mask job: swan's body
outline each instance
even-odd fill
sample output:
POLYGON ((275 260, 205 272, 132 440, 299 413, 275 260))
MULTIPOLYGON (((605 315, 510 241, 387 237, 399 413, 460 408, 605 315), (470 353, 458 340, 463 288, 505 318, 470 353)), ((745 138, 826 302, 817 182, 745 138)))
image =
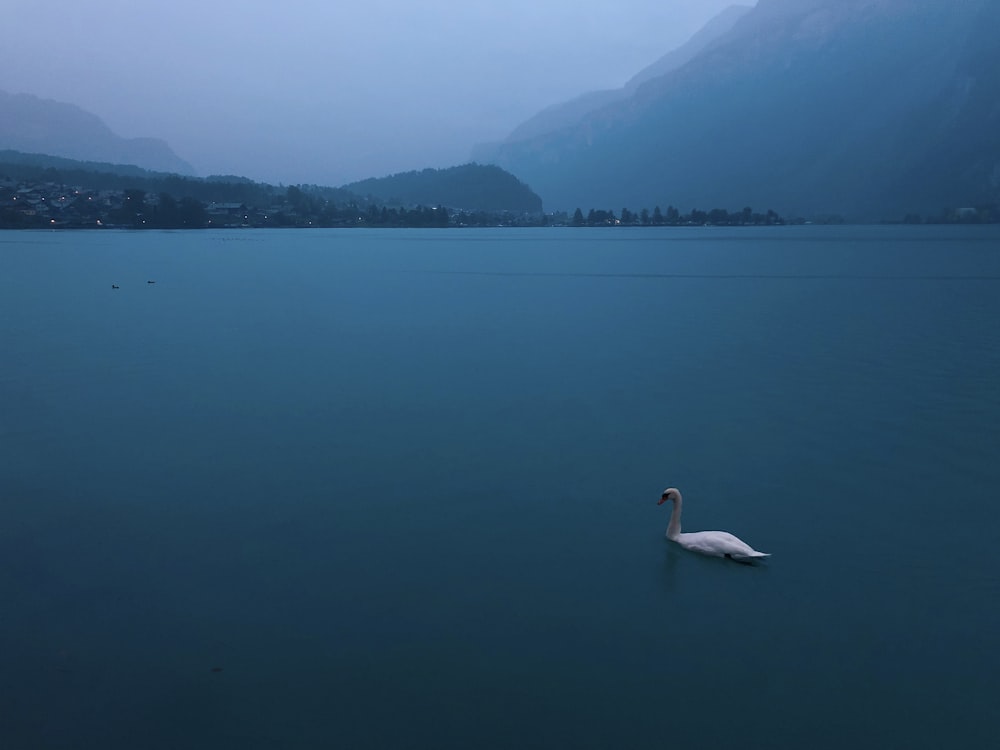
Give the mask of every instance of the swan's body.
POLYGON ((746 563, 769 557, 769 553, 758 552, 734 535, 723 531, 710 531, 681 533, 682 495, 676 488, 668 488, 663 494, 658 504, 668 501, 674 502, 666 537, 686 549, 710 556, 723 557, 746 563))

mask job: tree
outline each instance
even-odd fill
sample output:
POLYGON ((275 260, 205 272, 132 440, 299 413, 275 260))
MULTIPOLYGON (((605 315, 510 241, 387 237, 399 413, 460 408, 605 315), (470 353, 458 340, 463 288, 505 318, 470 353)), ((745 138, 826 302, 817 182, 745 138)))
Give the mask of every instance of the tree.
POLYGON ((434 225, 438 227, 448 227, 450 217, 447 208, 439 204, 435 210, 434 208, 434 225))
POLYGON ((189 197, 183 197, 179 202, 177 209, 177 215, 179 226, 186 228, 196 228, 204 227, 207 222, 207 213, 203 204, 195 198, 189 197))
POLYGON ((289 186, 286 191, 286 201, 292 206, 293 210, 301 215, 312 213, 312 199, 302 189, 296 186, 289 186))
POLYGON ((177 201, 168 193, 162 191, 159 195, 159 204, 152 211, 151 223, 153 227, 168 228, 176 227, 177 221, 178 206, 177 201))
POLYGON ((572 223, 573 226, 583 226, 585 222, 581 209, 578 207, 573 214, 572 223))
POLYGON ((715 225, 725 225, 730 223, 730 218, 728 213, 725 209, 715 208, 708 213, 708 222, 715 225))

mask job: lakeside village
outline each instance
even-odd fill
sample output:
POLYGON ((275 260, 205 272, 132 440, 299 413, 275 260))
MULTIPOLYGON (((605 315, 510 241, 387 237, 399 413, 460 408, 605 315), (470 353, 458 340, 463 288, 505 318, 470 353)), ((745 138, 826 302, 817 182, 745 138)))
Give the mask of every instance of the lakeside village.
POLYGON ((373 200, 353 199, 338 204, 294 186, 274 194, 266 207, 230 202, 204 202, 187 196, 178 200, 166 192, 150 193, 135 189, 88 190, 51 182, 18 181, 0 177, 0 229, 26 228, 75 229, 161 229, 311 227, 464 227, 722 225, 778 225, 786 222, 773 210, 760 215, 747 208, 737 214, 718 209, 682 214, 675 208, 634 211, 623 209, 619 212, 592 209, 588 212, 521 213, 418 206, 411 208, 380 205, 373 200))
MULTIPOLYGON (((275 192, 266 207, 233 202, 205 202, 189 197, 176 199, 166 192, 152 193, 134 189, 85 189, 61 184, 0 177, 0 229, 167 229, 305 227, 418 227, 639 226, 771 226, 805 221, 787 221, 773 211, 758 213, 747 207, 736 213, 717 208, 709 211, 693 210, 685 215, 671 205, 664 212, 658 207, 634 212, 626 208, 619 212, 598 210, 547 213, 516 213, 508 211, 474 211, 451 208, 418 206, 411 208, 380 205, 373 200, 355 199, 338 203, 294 186, 275 192)), ((944 212, 935 219, 907 215, 905 223, 994 223, 1000 219, 996 212, 964 208, 944 212)), ((830 217, 816 223, 843 223, 838 217, 830 217)))

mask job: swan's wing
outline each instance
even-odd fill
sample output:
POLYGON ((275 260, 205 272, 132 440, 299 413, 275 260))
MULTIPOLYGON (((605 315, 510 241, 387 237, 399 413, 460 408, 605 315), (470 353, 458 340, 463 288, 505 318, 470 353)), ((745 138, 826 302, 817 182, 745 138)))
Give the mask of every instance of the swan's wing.
POLYGON ((770 556, 766 553, 758 552, 737 537, 727 532, 719 531, 707 531, 703 532, 682 533, 677 540, 685 548, 708 555, 744 560, 770 556))

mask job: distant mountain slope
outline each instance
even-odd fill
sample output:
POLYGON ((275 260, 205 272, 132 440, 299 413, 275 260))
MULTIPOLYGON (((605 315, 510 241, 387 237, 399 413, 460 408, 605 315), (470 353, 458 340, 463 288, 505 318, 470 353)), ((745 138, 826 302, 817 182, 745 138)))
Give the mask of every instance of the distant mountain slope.
POLYGON ((1000 48, 994 37, 1000 25, 1000 3, 988 0, 947 3, 936 0, 761 0, 731 30, 680 67, 640 84, 630 97, 592 112, 570 128, 501 145, 495 161, 535 187, 550 208, 637 206, 672 203, 681 206, 774 208, 784 215, 838 213, 853 219, 897 218, 907 211, 939 212, 942 208, 1000 201, 1000 48))
MULTIPOLYGON (((548 107, 520 125, 505 139, 504 143, 518 142, 550 133, 575 125, 585 116, 603 107, 628 98, 644 82, 674 70, 687 62, 717 39, 729 31, 741 17, 751 10, 750 6, 733 5, 727 8, 712 19, 683 45, 666 54, 634 76, 620 89, 594 91, 585 93, 569 101, 548 107)), ((499 144, 480 144, 473 151, 473 160, 490 161, 495 158, 499 144)))
POLYGON ((371 196, 382 202, 404 206, 424 205, 430 207, 441 205, 446 207, 470 210, 538 213, 542 211, 542 199, 526 185, 500 167, 475 164, 468 164, 445 169, 428 169, 397 174, 387 177, 369 179, 345 185, 344 189, 362 196, 371 196))
POLYGON ((98 117, 74 105, 43 99, 27 94, 10 94, 0 90, 0 148, 35 153, 42 153, 85 161, 136 165, 145 169, 187 175, 195 174, 193 167, 174 153, 164 141, 152 138, 123 138, 117 135, 98 117))
POLYGON ((725 9, 710 20, 683 45, 666 54, 631 78, 625 85, 626 90, 633 92, 643 83, 676 70, 688 62, 730 31, 740 19, 754 8, 749 5, 733 5, 725 9))
POLYGON ((0 163, 7 172, 20 173, 15 167, 24 167, 26 172, 36 172, 40 170, 50 169, 60 171, 75 171, 142 178, 151 177, 164 177, 174 173, 149 170, 130 164, 115 164, 103 162, 86 161, 40 153, 31 153, 10 149, 0 149, 0 163))

